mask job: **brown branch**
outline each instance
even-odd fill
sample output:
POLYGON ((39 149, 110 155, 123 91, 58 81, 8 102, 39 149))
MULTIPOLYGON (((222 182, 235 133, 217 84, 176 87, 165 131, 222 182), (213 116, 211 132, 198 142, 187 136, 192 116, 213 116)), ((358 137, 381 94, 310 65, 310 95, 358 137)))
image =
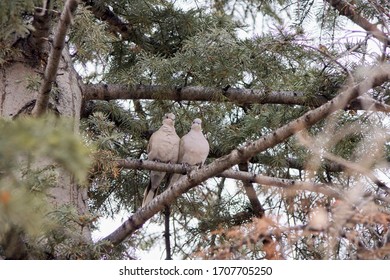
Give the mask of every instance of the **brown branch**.
MULTIPOLYGON (((245 190, 245 192, 249 200, 254 213, 256 217, 260 218, 264 216, 265 210, 261 204, 258 198, 255 190, 252 183, 252 180, 242 180, 243 185, 245 190)), ((239 164, 239 170, 242 172, 248 173, 249 169, 248 162, 244 162, 239 164)))
POLYGON ((72 21, 72 17, 76 10, 78 5, 78 0, 67 0, 63 10, 54 36, 53 45, 50 52, 47 65, 45 70, 44 77, 42 84, 39 91, 37 101, 33 110, 32 114, 35 116, 39 116, 43 114, 47 111, 51 91, 53 82, 55 81, 60 59, 61 59, 61 53, 65 46, 65 38, 69 27, 72 21))
POLYGON ((371 23, 366 19, 359 14, 358 13, 353 5, 346 1, 342 0, 325 0, 341 14, 339 15, 345 16, 353 22, 365 30, 370 34, 371 34, 377 39, 386 45, 390 45, 390 40, 389 35, 378 29, 376 25, 371 23))
POLYGON ((170 206, 166 205, 164 211, 163 210, 164 218, 164 228, 165 226, 164 235, 165 244, 166 254, 166 260, 172 260, 171 248, 170 233, 170 215, 171 209, 170 211, 170 206))
POLYGON ((369 73, 369 76, 362 82, 353 87, 347 89, 332 100, 321 106, 306 113, 300 117, 253 142, 250 142, 243 146, 234 150, 229 154, 218 159, 196 171, 192 171, 154 199, 144 207, 140 208, 119 227, 103 239, 109 242, 114 246, 120 243, 142 226, 148 220, 163 209, 165 205, 169 205, 175 201, 179 196, 208 179, 219 174, 237 164, 248 160, 252 157, 261 152, 282 142, 286 139, 298 132, 313 125, 322 120, 334 112, 343 108, 352 100, 356 98, 363 93, 390 80, 390 65, 382 65, 382 67, 378 67, 369 73))
MULTIPOLYGON (((341 195, 334 190, 332 186, 320 183, 306 182, 297 180, 277 178, 258 174, 251 173, 246 171, 238 171, 229 169, 213 176, 238 180, 240 180, 249 184, 255 183, 261 185, 277 187, 288 189, 292 191, 299 190, 305 190, 320 193, 337 198, 341 195)), ((128 169, 140 169, 158 171, 170 173, 179 173, 185 175, 190 175, 192 171, 197 171, 199 167, 187 166, 180 164, 169 164, 146 160, 126 159, 121 159, 116 162, 119 168, 128 169)), ((264 210, 258 200, 254 188, 250 198, 253 209, 263 214, 264 210), (257 202, 252 201, 257 199, 257 202)))
POLYGON ((362 110, 373 111, 389 113, 390 111, 390 106, 384 103, 378 101, 374 99, 367 97, 358 97, 350 102, 348 107, 347 108, 347 109, 354 110, 362 110))
MULTIPOLYGON (((292 169, 303 170, 306 168, 305 163, 297 158, 290 157, 286 157, 280 162, 278 162, 278 167, 288 168, 292 169)), ((272 166, 273 162, 275 158, 272 156, 264 154, 260 154, 254 158, 250 159, 250 163, 254 164, 258 164, 264 166, 272 166)), ((322 162, 321 168, 329 172, 341 172, 345 170, 345 167, 339 164, 332 162, 322 162)), ((209 158, 218 158, 224 156, 224 155, 220 150, 216 149, 212 149, 209 154, 209 158)), ((386 160, 390 163, 390 157, 386 160)), ((150 133, 145 132, 148 136, 150 133)))
MULTIPOLYGON (((329 100, 320 94, 314 97, 307 98, 304 93, 292 91, 272 91, 268 92, 264 90, 254 89, 228 88, 229 89, 203 87, 199 86, 190 86, 181 88, 177 88, 165 86, 151 86, 141 85, 132 87, 116 84, 88 84, 82 86, 83 97, 85 101, 92 100, 104 100, 131 99, 135 100, 144 99, 172 100, 179 101, 189 101, 232 102, 238 104, 276 104, 297 105, 317 107, 324 104, 329 100)), ((390 112, 390 106, 367 97, 363 98, 358 97, 345 109, 356 110, 364 110, 390 112)))
MULTIPOLYGON (((227 178, 255 183, 264 186, 277 187, 285 189, 292 192, 301 190, 319 193, 332 197, 342 199, 343 197, 341 196, 342 186, 330 184, 319 183, 274 177, 229 169, 215 175, 214 177, 227 178)), ((184 175, 188 174, 192 171, 198 170, 198 167, 186 166, 179 164, 162 163, 148 160, 128 159, 121 159, 116 161, 117 167, 124 169, 136 169, 160 171, 170 173, 179 173, 184 175)), ((374 195, 367 191, 366 197, 372 196, 374 199, 388 203, 390 203, 390 199, 385 196, 378 195, 374 195)), ((337 169, 342 168, 336 172, 339 172, 343 171, 348 168, 339 163, 329 162, 329 168, 337 169)))
POLYGON ((111 28, 115 32, 121 35, 123 39, 132 41, 144 49, 151 49, 148 47, 156 44, 152 39, 148 37, 143 34, 130 23, 124 21, 119 17, 107 6, 101 4, 101 3, 97 4, 95 0, 82 0, 86 5, 91 7, 92 12, 95 16, 97 18, 107 23, 111 28))
POLYGON ((128 99, 149 99, 172 100, 180 101, 184 100, 191 101, 210 101, 221 102, 230 101, 243 104, 250 103, 258 103, 291 104, 295 105, 298 104, 302 105, 308 103, 308 105, 321 105, 328 101, 324 96, 318 96, 309 102, 307 97, 301 92, 288 91, 268 92, 264 90, 230 88, 226 89, 218 88, 212 88, 197 86, 191 86, 179 88, 164 86, 149 86, 143 85, 128 87, 123 85, 115 84, 105 85, 107 84, 89 84, 83 86, 82 90, 85 100, 105 100, 128 99))

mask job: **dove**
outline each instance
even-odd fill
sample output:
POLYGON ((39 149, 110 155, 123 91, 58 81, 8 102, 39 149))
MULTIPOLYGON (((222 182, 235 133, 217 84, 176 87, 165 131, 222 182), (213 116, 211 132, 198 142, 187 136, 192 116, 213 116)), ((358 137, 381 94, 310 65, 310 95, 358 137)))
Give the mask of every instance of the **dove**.
MULTIPOLYGON (((178 159, 180 139, 176 132, 174 127, 175 117, 176 116, 172 113, 165 114, 163 119, 162 126, 156 131, 152 135, 149 140, 147 148, 148 158, 150 160, 161 162, 170 163, 177 163, 178 159)), ((144 196, 142 206, 143 207, 155 197, 161 182, 164 179, 166 172, 150 171, 150 179, 148 187, 144 190, 144 196)))
MULTIPOLYGON (((202 128, 201 126, 202 122, 200 118, 195 118, 192 123, 191 130, 185 135, 180 139, 179 154, 178 163, 189 165, 197 165, 202 166, 206 160, 209 153, 209 144, 202 132, 202 128)), ((171 179, 170 185, 176 182, 182 175, 180 174, 174 174, 171 179)))

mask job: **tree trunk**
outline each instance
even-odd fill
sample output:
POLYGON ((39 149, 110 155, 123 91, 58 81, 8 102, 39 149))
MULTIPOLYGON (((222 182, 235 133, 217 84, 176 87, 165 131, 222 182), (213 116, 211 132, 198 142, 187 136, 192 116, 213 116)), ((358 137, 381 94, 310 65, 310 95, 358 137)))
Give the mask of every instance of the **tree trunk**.
MULTIPOLYGON (((42 70, 40 66, 32 65, 30 61, 23 61, 19 60, 8 63, 1 68, 0 87, 0 115, 5 118, 15 118, 25 114, 30 114, 36 101, 38 89, 31 87, 33 79, 41 81, 42 70)), ((59 66, 55 84, 54 85, 56 94, 51 96, 49 108, 56 114, 62 116, 71 118, 73 121, 73 130, 75 134, 79 132, 80 111, 82 100, 82 96, 78 80, 78 76, 73 67, 70 55, 68 49, 64 48, 59 66)), ((48 200, 55 208, 65 205, 71 205, 76 208, 79 215, 84 215, 88 213, 87 202, 87 189, 77 185, 72 175, 62 170, 58 170, 58 181, 55 187, 50 189, 49 193, 47 194, 48 200)), ((88 227, 77 225, 80 229, 79 231, 87 242, 91 240, 91 233, 88 227)))

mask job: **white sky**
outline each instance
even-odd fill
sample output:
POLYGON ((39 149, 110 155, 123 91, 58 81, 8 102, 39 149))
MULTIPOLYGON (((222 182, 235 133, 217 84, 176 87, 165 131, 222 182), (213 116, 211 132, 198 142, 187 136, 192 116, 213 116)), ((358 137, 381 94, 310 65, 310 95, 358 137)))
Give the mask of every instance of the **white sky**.
MULTIPOLYGON (((143 260, 156 260, 165 259, 164 244, 164 240, 163 236, 164 228, 163 226, 159 226, 153 222, 147 221, 143 226, 145 229, 147 226, 149 233, 158 233, 162 238, 157 241, 152 247, 149 251, 140 250, 136 247, 136 257, 143 260)), ((116 229, 126 220, 131 216, 131 213, 124 211, 120 211, 115 217, 114 219, 108 218, 99 220, 99 229, 93 232, 92 237, 95 242, 109 235, 116 229)))

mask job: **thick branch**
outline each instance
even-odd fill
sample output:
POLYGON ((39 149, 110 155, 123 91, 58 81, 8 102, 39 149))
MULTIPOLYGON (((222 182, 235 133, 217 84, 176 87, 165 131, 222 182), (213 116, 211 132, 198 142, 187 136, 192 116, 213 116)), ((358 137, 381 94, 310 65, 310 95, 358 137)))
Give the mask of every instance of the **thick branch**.
POLYGON ((366 92, 370 89, 390 80, 390 65, 385 65, 373 70, 364 81, 357 85, 346 90, 330 101, 319 107, 306 113, 299 118, 277 129, 271 133, 232 151, 231 153, 218 159, 198 170, 192 171, 185 177, 179 180, 168 189, 162 193, 145 206, 139 209, 118 228, 104 239, 115 245, 120 243, 144 224, 149 219, 164 208, 164 206, 172 203, 181 195, 211 177, 219 174, 237 164, 246 161, 255 155, 282 142, 289 137, 298 132, 313 125, 338 110, 343 108, 352 100, 356 98, 362 93, 366 92))
MULTIPOLYGON (((132 87, 116 84, 90 84, 82 86, 84 100, 104 100, 131 99, 135 100, 142 99, 157 99, 162 100, 189 101, 232 102, 238 104, 271 104, 304 105, 317 107, 326 103, 328 99, 321 95, 314 97, 307 98, 304 93, 292 91, 268 91, 257 89, 250 89, 230 88, 226 89, 195 86, 191 86, 180 88, 157 86, 149 86, 141 85, 132 87)), ((345 109, 364 110, 390 112, 390 106, 379 102, 373 99, 365 97, 366 98, 357 98, 345 109)))
POLYGON ((47 65, 45 70, 44 77, 42 84, 39 91, 37 101, 32 113, 36 116, 39 116, 45 113, 48 107, 50 94, 52 87, 53 82, 55 81, 61 55, 65 45, 65 38, 69 27, 72 21, 72 17, 76 10, 78 5, 78 0, 67 0, 64 7, 54 36, 53 45, 51 49, 47 65))
POLYGON ((378 29, 376 25, 371 23, 366 19, 359 14, 358 13, 353 5, 346 1, 340 0, 326 0, 332 7, 339 11, 340 15, 346 16, 353 22, 371 34, 377 39, 382 42, 386 45, 390 45, 390 40, 389 35, 378 29))
MULTIPOLYGON (((190 101, 212 101, 219 102, 230 101, 243 104, 252 103, 298 104, 302 105, 309 101, 301 92, 286 91, 268 92, 264 90, 244 89, 232 88, 225 89, 219 88, 212 88, 197 86, 191 86, 179 88, 164 86, 149 86, 143 85, 128 87, 122 85, 114 84, 109 85, 103 84, 88 84, 83 87, 84 100, 104 100, 127 99, 151 99, 172 100, 181 101, 185 100, 190 101)), ((325 97, 319 96, 312 99, 311 104, 321 105, 328 101, 325 97)))

